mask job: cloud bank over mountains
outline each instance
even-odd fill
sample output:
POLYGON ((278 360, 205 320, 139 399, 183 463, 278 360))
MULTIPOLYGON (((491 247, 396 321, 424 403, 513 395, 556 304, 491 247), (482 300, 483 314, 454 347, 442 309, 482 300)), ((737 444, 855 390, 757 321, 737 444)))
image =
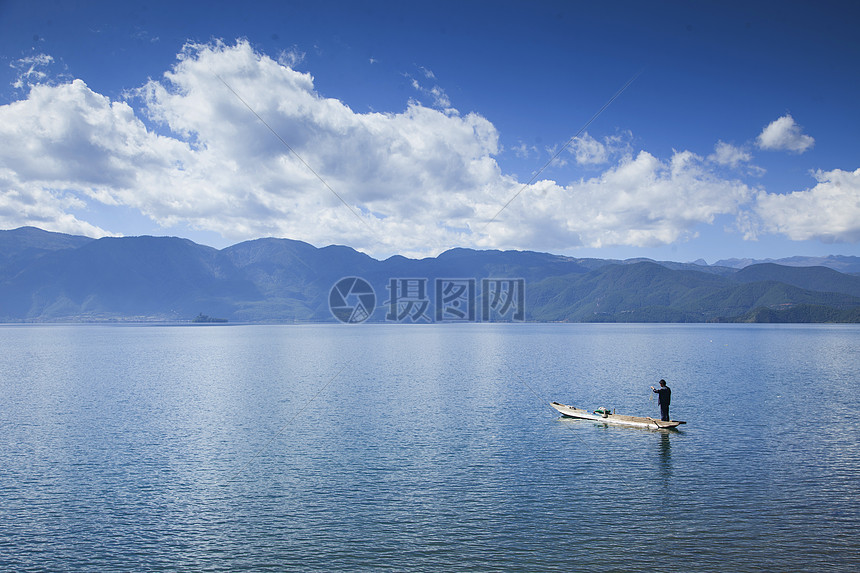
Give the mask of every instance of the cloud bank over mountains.
POLYGON ((751 148, 802 154, 815 143, 787 114, 766 126, 755 141, 737 146, 719 140, 708 157, 678 149, 665 159, 634 147, 632 134, 600 139, 585 134, 572 143, 563 157, 594 170, 594 176, 566 182, 543 179, 527 185, 500 167, 501 137, 495 125, 477 113, 460 113, 428 69, 413 88, 433 99, 433 108, 410 100, 400 112, 357 113, 344 102, 316 92, 312 75, 293 69, 301 57, 270 58, 241 41, 186 45, 173 68, 117 101, 95 92, 82 80, 47 83, 36 58, 21 66, 21 86, 30 86, 25 98, 0 107, 0 228, 28 225, 97 237, 118 232, 88 221, 88 211, 95 205, 137 211, 166 228, 181 226, 213 231, 234 242, 262 236, 289 237, 320 245, 342 242, 373 255, 434 255, 454 246, 548 250, 609 246, 659 246, 690 239, 698 227, 729 215, 747 239, 774 232, 797 240, 860 241, 860 170, 814 172, 815 186, 783 195, 768 192, 754 180, 763 170, 755 165, 751 148))

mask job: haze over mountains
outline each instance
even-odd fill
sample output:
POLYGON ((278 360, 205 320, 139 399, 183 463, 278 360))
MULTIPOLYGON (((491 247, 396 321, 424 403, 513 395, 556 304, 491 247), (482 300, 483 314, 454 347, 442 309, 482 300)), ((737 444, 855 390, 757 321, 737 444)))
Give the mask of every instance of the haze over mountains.
MULTIPOLYGON (((390 309, 392 279, 410 279, 413 286, 423 283, 427 290, 420 295, 432 305, 436 304, 433 286, 437 279, 472 280, 477 284, 476 304, 481 304, 481 279, 523 279, 525 321, 617 322, 860 322, 860 257, 794 258, 768 262, 734 259, 717 264, 662 262, 640 259, 622 261, 578 258, 535 252, 453 249, 433 258, 416 260, 397 256, 380 261, 344 246, 315 247, 300 241, 270 238, 247 241, 219 250, 179 238, 150 236, 94 239, 25 227, 0 233, 0 322, 189 321, 200 313, 237 322, 334 322, 328 299, 333 286, 344 277, 361 277, 374 288, 377 304, 368 321, 383 322, 390 309)), ((418 318, 419 323, 434 320, 431 309, 418 318)), ((412 322, 410 316, 397 321, 412 322)))

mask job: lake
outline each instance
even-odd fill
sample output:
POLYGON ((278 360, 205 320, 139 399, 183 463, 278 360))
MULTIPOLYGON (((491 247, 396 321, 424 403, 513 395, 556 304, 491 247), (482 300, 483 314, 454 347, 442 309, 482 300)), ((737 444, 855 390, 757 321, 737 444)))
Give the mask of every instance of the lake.
POLYGON ((374 325, 206 326, 0 325, 0 569, 12 571, 386 571, 847 571, 860 569, 860 327, 849 325, 378 324, 374 325), (656 400, 648 387, 664 377, 673 391, 672 418, 688 421, 678 431, 650 431, 561 418, 547 403, 553 400, 591 409, 606 405, 622 413, 659 416, 656 400))

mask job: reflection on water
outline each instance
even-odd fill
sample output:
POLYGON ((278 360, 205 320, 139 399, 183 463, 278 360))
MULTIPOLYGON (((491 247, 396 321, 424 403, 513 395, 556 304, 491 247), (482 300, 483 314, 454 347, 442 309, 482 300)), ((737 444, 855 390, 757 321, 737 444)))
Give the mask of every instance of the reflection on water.
POLYGON ((671 431, 661 431, 660 434, 659 450, 660 464, 660 468, 664 478, 669 479, 671 476, 672 469, 671 458, 671 431))

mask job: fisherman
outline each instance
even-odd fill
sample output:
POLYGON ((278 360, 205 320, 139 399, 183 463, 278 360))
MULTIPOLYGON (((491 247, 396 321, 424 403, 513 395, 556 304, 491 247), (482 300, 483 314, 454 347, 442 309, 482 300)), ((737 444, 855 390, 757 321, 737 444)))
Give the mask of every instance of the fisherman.
POLYGON ((662 379, 659 382, 659 389, 652 386, 650 387, 653 392, 658 394, 658 405, 660 406, 661 414, 661 421, 670 421, 669 412, 669 407, 671 399, 671 390, 666 384, 666 380, 662 379))

